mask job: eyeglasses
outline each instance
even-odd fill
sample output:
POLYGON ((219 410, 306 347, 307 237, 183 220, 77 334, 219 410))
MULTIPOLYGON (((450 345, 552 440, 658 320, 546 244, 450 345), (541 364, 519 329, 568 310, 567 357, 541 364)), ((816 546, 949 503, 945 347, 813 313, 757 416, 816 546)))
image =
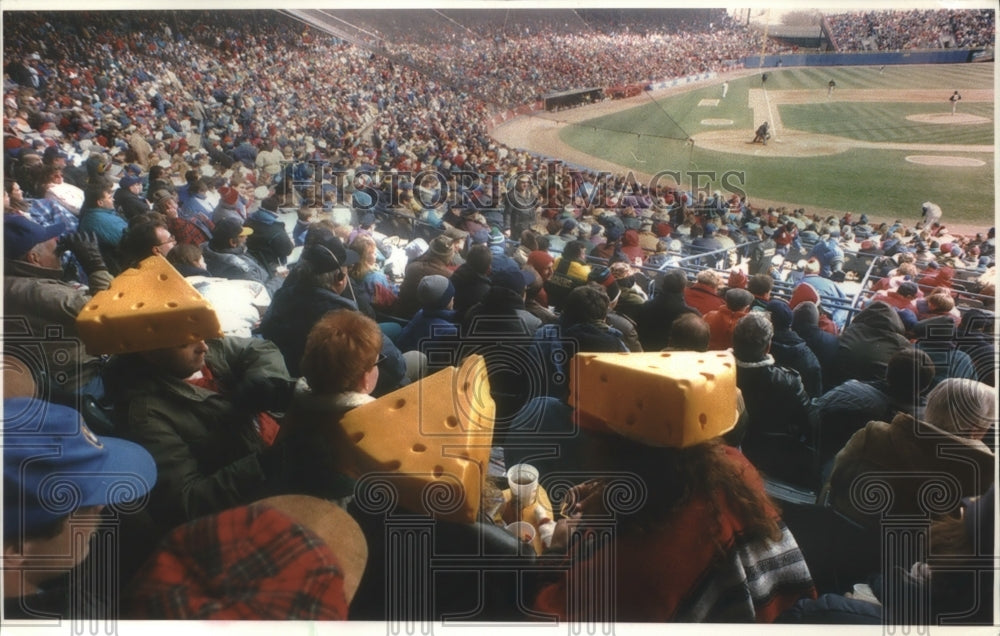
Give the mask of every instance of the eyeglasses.
POLYGON ((174 235, 170 234, 166 240, 157 244, 157 246, 167 245, 172 243, 176 244, 177 242, 176 237, 175 239, 174 235))
POLYGON ((375 364, 372 366, 378 366, 387 359, 388 356, 384 354, 380 353, 376 360, 375 364))

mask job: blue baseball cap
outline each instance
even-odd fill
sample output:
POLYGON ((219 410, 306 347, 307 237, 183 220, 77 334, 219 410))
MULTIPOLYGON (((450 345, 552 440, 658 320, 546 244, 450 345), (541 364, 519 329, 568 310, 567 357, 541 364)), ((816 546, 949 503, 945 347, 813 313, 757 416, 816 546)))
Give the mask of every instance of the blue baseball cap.
POLYGON ((144 498, 156 482, 156 465, 150 453, 137 444, 119 439, 97 436, 85 425, 80 414, 72 408, 26 397, 4 399, 3 429, 4 537, 11 538, 40 531, 82 507, 131 503, 144 498))
POLYGON ((134 175, 129 174, 122 177, 119 181, 119 186, 122 188, 128 188, 134 185, 142 183, 142 178, 134 175))
POLYGON ((34 246, 64 234, 66 230, 64 223, 58 222, 47 226, 43 226, 20 214, 5 214, 4 219, 4 227, 5 231, 4 244, 5 255, 9 258, 18 258, 28 253, 34 246))

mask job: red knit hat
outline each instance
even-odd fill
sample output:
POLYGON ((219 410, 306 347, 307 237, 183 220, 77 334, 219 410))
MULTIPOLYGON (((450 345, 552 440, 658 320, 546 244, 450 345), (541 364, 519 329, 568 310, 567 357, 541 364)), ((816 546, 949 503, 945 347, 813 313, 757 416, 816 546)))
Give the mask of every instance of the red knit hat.
POLYGON ((221 200, 228 205, 236 205, 239 197, 239 192, 234 188, 227 186, 219 187, 219 193, 221 196, 221 200))
POLYGON ((546 251, 538 250, 534 251, 530 252, 527 258, 527 263, 540 272, 541 272, 554 264, 554 257, 546 251))
POLYGON ((820 298, 818 293, 814 287, 807 283, 800 283, 794 290, 789 302, 789 306, 793 309, 799 304, 806 301, 810 301, 818 305, 820 304, 820 298))

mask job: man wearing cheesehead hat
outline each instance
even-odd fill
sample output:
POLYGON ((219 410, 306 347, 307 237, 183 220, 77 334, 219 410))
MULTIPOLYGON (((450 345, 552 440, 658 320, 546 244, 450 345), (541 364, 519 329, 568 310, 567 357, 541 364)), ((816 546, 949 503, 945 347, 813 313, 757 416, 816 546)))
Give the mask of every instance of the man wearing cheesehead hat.
POLYGON ((572 487, 563 498, 564 518, 557 523, 549 550, 567 554, 569 570, 539 589, 533 608, 573 621, 682 622, 771 622, 801 597, 815 597, 815 589, 802 554, 765 491, 762 477, 738 449, 724 443, 722 436, 735 427, 739 412, 734 359, 730 352, 677 352, 658 353, 579 353, 570 363, 571 389, 568 405, 574 409, 580 439, 578 467, 597 477, 572 487))
POLYGON ((10 397, 4 399, 3 440, 3 585, 5 618, 94 618, 105 616, 117 599, 105 597, 108 589, 87 586, 88 581, 108 581, 110 564, 97 555, 90 557, 91 539, 101 522, 103 508, 118 505, 133 510, 156 483, 156 466, 150 454, 137 444, 91 433, 76 410, 29 397, 10 397))
POLYGON ((90 354, 112 354, 104 373, 107 396, 114 405, 115 432, 144 446, 155 458, 160 477, 150 499, 150 512, 160 533, 190 519, 252 501, 263 495, 280 470, 281 450, 272 445, 279 427, 273 414, 286 411, 294 391, 294 381, 288 374, 280 352, 272 342, 255 338, 223 337, 214 308, 161 256, 152 256, 118 277, 110 289, 95 296, 76 321, 80 335, 90 354))

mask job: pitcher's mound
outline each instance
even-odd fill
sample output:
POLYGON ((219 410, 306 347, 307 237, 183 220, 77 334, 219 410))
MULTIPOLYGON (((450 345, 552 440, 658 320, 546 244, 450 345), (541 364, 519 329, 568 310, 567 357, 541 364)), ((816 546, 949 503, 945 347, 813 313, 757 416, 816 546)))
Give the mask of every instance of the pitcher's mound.
POLYGON ((953 115, 949 113, 926 113, 907 116, 907 120, 921 123, 940 124, 968 125, 989 123, 991 119, 971 114, 963 113, 957 113, 953 115))
POLYGON ((985 165, 985 162, 977 159, 964 157, 932 155, 912 155, 905 158, 908 162, 924 165, 959 167, 977 167, 985 165))

